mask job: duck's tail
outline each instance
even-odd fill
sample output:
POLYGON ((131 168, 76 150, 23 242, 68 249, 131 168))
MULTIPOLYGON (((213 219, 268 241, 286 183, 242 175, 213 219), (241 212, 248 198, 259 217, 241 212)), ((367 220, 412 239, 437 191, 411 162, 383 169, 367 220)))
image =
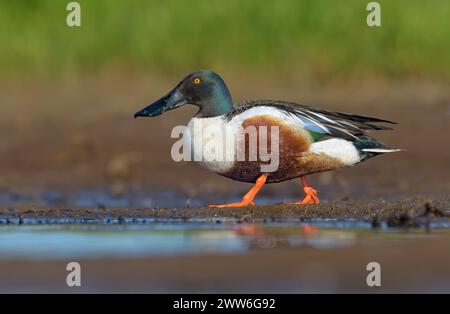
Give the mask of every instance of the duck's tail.
POLYGON ((366 149, 365 149, 360 150, 364 152, 379 153, 384 153, 399 152, 404 150, 402 149, 398 149, 392 148, 388 149, 384 148, 368 148, 366 149))
POLYGON ((382 154, 386 153, 399 152, 404 150, 402 149, 394 148, 368 136, 367 136, 362 139, 353 142, 353 144, 357 149, 362 157, 361 161, 382 154))

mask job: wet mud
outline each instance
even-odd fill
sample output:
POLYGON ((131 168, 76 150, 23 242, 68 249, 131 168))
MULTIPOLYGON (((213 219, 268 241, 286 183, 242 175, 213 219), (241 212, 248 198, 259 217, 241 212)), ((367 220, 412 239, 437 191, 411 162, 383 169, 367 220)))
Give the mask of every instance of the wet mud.
POLYGON ((210 223, 263 223, 286 222, 304 222, 328 219, 351 219, 370 223, 373 228, 384 227, 421 227, 429 225, 435 222, 450 222, 450 199, 435 200, 425 199, 408 199, 399 201, 359 202, 346 202, 312 205, 295 205, 283 204, 234 208, 189 207, 181 208, 106 208, 101 206, 93 209, 65 208, 30 208, 26 207, 0 209, 0 224, 41 224, 64 223, 95 223, 108 224, 170 222, 181 222, 185 223, 202 221, 210 223))

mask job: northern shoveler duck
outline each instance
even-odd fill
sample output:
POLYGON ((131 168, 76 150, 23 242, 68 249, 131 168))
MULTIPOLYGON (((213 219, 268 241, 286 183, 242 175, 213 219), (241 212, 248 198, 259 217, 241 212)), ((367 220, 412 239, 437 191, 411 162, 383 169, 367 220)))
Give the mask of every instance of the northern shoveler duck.
MULTIPOLYGON (((253 199, 265 183, 276 183, 300 177, 306 195, 304 199, 294 204, 312 204, 319 203, 318 192, 307 183, 306 175, 314 173, 352 166, 380 154, 399 151, 367 135, 366 130, 385 130, 390 128, 375 123, 396 123, 386 120, 364 116, 329 111, 285 101, 259 100, 247 101, 234 105, 229 90, 221 77, 212 71, 198 71, 187 76, 171 91, 165 96, 136 113, 135 117, 152 117, 187 104, 196 105, 199 109, 189 123, 187 128, 192 129, 195 122, 231 129, 233 136, 238 137, 246 127, 277 126, 279 141, 279 165, 275 172, 261 172, 261 166, 264 162, 259 159, 255 161, 232 159, 234 160, 210 161, 200 159, 199 163, 206 168, 223 176, 242 182, 250 182, 255 184, 240 202, 222 205, 209 205, 220 207, 236 207, 254 205, 253 199)), ((200 136, 204 147, 214 138, 205 132, 186 138, 189 146, 200 136)))

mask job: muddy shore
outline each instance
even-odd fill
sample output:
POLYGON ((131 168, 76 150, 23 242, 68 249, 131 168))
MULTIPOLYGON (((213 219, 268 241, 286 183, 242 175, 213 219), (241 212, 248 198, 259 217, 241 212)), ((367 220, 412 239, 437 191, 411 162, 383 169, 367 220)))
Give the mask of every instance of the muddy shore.
POLYGON ((67 208, 38 208, 23 206, 19 208, 12 208, 0 209, 0 224, 90 223, 146 223, 170 221, 186 222, 195 221, 202 217, 206 222, 225 223, 241 223, 302 222, 307 222, 316 219, 355 219, 371 223, 375 229, 382 223, 387 223, 387 227, 416 227, 423 226, 434 221, 450 221, 450 199, 428 199, 411 199, 388 202, 384 201, 374 202, 344 202, 314 205, 292 205, 284 204, 260 206, 253 206, 241 208, 212 208, 208 207, 180 208, 169 209, 165 208, 114 208, 110 209, 101 207, 93 209, 67 208))

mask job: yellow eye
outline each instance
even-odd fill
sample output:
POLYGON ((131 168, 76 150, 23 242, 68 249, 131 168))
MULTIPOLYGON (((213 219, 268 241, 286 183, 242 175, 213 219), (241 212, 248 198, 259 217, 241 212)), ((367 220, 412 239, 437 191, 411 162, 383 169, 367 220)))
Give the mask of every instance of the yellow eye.
POLYGON ((201 83, 201 80, 199 78, 195 78, 193 81, 195 85, 196 84, 197 85, 201 83))

